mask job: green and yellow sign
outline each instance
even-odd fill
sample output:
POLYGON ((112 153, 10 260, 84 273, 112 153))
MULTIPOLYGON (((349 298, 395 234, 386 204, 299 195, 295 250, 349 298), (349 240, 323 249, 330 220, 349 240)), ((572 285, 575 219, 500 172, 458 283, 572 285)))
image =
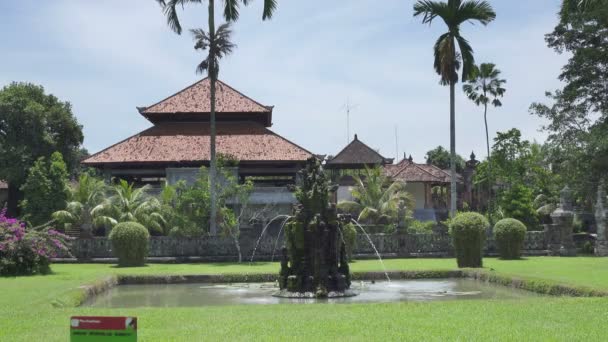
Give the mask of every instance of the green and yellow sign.
POLYGON ((70 320, 70 342, 137 342, 137 317, 113 317, 91 316, 73 316, 70 320))

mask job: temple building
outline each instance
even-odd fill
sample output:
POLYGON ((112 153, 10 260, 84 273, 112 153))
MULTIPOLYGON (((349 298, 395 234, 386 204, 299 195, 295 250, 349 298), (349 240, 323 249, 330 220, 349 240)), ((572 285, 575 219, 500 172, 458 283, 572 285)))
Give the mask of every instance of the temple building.
MULTIPOLYGON (((141 115, 152 123, 151 127, 111 146, 87 158, 82 164, 102 170, 108 179, 116 177, 140 184, 151 184, 159 188, 165 181, 171 185, 179 180, 190 182, 194 180, 200 167, 209 165, 210 155, 210 80, 205 78, 155 104, 137 109, 141 115)), ((216 152, 226 159, 238 161, 235 171, 242 180, 249 177, 257 187, 250 199, 251 203, 291 204, 294 200, 293 195, 287 190, 286 185, 295 183, 296 174, 312 153, 270 130, 272 123, 273 107, 262 105, 219 80, 216 87, 216 152)))
MULTIPOLYGON (((384 157, 378 152, 364 143, 355 135, 353 140, 334 157, 328 157, 325 167, 330 173, 333 181, 339 183, 338 194, 338 200, 352 200, 351 192, 356 183, 353 176, 362 174, 366 167, 382 167, 386 175, 393 180, 406 181, 406 189, 413 195, 415 202, 415 206, 412 210, 415 218, 421 220, 442 220, 446 218, 448 213, 450 178, 449 170, 443 170, 433 165, 415 163, 411 156, 393 164, 393 159, 384 157)), ((471 189, 472 171, 477 164, 472 154, 472 161, 467 162, 467 168, 464 175, 457 175, 459 202, 461 208, 463 201, 471 201, 471 189)))

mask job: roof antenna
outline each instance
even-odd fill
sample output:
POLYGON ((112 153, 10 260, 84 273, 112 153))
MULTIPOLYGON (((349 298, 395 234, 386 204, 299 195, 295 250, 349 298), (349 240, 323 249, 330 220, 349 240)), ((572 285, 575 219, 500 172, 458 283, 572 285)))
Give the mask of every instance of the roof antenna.
POLYGON ((399 125, 395 124, 395 142, 396 152, 395 159, 398 159, 399 155, 399 148, 398 131, 398 126, 399 125))
POLYGON ((347 144, 349 144, 351 140, 350 130, 350 111, 358 107, 358 105, 354 105, 351 103, 350 102, 348 96, 347 99, 346 104, 341 108, 345 108, 347 116, 346 114, 347 138, 347 144))

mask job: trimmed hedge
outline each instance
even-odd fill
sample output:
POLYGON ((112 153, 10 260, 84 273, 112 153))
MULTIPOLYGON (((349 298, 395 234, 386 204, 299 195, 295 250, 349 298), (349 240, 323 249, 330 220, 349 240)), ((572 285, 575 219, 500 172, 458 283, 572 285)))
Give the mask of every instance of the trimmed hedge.
POLYGON ((496 244, 501 259, 511 260, 519 259, 521 255, 521 251, 523 247, 527 228, 521 221, 513 218, 506 218, 497 222, 494 227, 494 233, 496 244))
POLYGON ((485 239, 486 230, 489 224, 486 218, 480 214, 472 212, 459 213, 451 222, 450 227, 450 232, 455 250, 457 262, 459 268, 475 268, 483 266, 482 260, 483 246, 485 239))
POLYGON ((134 222, 124 222, 116 225, 112 230, 109 236, 112 244, 113 253, 118 259, 119 266, 123 267, 142 266, 145 264, 145 260, 148 254, 149 234, 148 230, 141 224, 134 222))

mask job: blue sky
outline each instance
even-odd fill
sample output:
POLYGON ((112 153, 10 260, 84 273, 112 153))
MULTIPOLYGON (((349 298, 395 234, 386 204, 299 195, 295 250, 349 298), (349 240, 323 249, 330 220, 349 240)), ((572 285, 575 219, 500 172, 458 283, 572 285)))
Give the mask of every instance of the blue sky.
MULTIPOLYGON (((261 103, 275 106, 273 130, 317 154, 335 154, 347 143, 345 105, 348 99, 355 106, 351 113, 351 132, 388 158, 396 155, 395 126, 399 137, 399 154, 412 154, 416 161, 423 162, 426 151, 438 145, 449 146, 449 89, 440 85, 432 67, 432 47, 439 34, 445 31, 444 23, 438 21, 429 27, 412 17, 413 0, 347 0, 334 1, 312 0, 279 0, 279 8, 271 21, 261 22, 261 0, 255 0, 252 6, 242 9, 240 21, 235 24, 233 41, 239 46, 221 65, 220 78, 261 103)), ((194 51, 189 34, 178 36, 169 30, 159 6, 154 0, 48 0, 0 1, 0 39, 2 46, 0 57, 0 86, 17 80, 41 84, 51 93, 72 103, 74 113, 84 128, 86 149, 95 152, 151 126, 134 107, 150 105, 201 78, 194 70, 203 55, 194 51)), ((542 121, 528 113, 530 102, 544 100, 544 91, 561 87, 557 77, 567 58, 546 47, 544 36, 556 25, 559 0, 492 0, 498 18, 487 27, 465 24, 461 31, 475 49, 476 62, 495 62, 508 82, 503 107, 489 111, 490 134, 517 126, 529 140, 544 141, 544 134, 538 131, 542 121)), ((486 155, 482 110, 466 99, 459 87, 457 93, 457 151, 467 157, 473 149, 480 158, 486 155)), ((183 27, 189 28, 206 26, 206 6, 189 6, 182 14, 183 27)))

